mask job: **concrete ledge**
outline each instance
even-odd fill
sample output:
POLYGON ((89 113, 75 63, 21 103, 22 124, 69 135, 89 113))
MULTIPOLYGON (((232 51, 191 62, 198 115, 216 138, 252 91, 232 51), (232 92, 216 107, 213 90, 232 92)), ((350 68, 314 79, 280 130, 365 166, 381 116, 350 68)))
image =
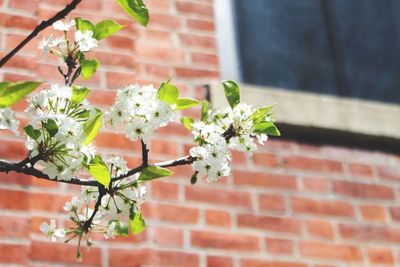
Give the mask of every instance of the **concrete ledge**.
MULTIPOLYGON (((379 136, 400 139, 400 105, 389 104, 380 102, 338 97, 326 95, 279 89, 280 88, 265 87, 241 84, 241 98, 243 102, 259 107, 272 104, 276 104, 275 111, 277 122, 298 126, 314 127, 344 131, 355 133, 360 133, 366 135, 379 136)), ((228 105, 224 95, 222 84, 211 85, 211 96, 213 107, 222 107, 228 105)))

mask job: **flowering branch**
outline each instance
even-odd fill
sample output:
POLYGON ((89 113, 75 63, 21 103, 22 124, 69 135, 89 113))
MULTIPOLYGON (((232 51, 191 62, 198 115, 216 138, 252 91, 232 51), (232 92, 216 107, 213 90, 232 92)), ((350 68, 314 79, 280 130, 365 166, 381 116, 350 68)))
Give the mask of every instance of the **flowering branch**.
POLYGON ((1 59, 0 64, 0 69, 7 62, 21 49, 30 41, 35 37, 42 31, 57 21, 66 17, 71 11, 75 9, 77 5, 82 1, 80 0, 74 0, 69 4, 68 4, 64 9, 60 11, 51 18, 45 21, 43 21, 19 44, 11 51, 5 56, 1 59))

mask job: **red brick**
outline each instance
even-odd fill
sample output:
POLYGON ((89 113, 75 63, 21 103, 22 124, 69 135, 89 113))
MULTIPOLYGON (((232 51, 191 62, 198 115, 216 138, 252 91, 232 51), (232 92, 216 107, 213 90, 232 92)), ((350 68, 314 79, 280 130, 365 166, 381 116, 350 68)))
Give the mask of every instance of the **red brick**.
POLYGON ((126 138, 124 134, 120 134, 109 132, 100 132, 96 137, 95 141, 97 146, 102 147, 124 149, 131 151, 140 151, 141 147, 139 142, 133 142, 126 138))
POLYGON ((390 207, 390 212, 392 220, 399 222, 400 222, 400 207, 396 206, 394 207, 390 207))
POLYGON ((33 180, 40 180, 31 176, 23 174, 12 172, 8 172, 10 173, 0 173, 0 183, 9 184, 11 183, 20 185, 24 185, 26 186, 31 184, 33 180))
POLYGON ((213 9, 212 5, 207 5, 199 3, 189 2, 182 1, 178 1, 176 4, 176 5, 178 12, 186 14, 191 14, 208 16, 212 16, 213 14, 213 9))
POLYGON ((311 235, 318 237, 330 239, 333 239, 333 228, 331 223, 327 221, 317 220, 311 220, 306 222, 307 227, 308 231, 310 234, 311 235))
POLYGON ((5 159, 17 159, 21 160, 25 158, 26 157, 28 153, 23 142, 21 142, 13 140, 9 140, 5 141, 2 141, 2 145, 0 147, 0 158, 5 159))
POLYGON ((277 156, 273 154, 261 153, 255 153, 253 156, 253 162, 257 165, 265 167, 276 167, 279 165, 279 161, 277 156))
POLYGON ((177 143, 174 142, 161 140, 154 139, 150 141, 149 150, 150 148, 150 155, 154 154, 158 154, 169 155, 176 157, 180 155, 179 148, 181 145, 177 143))
POLYGON ((301 213, 307 213, 314 214, 331 216, 354 217, 354 212, 353 207, 351 204, 341 201, 337 201, 309 199, 297 197, 293 197, 291 200, 291 204, 294 212, 301 213))
POLYGON ((201 20, 195 19, 188 19, 187 21, 187 25, 189 29, 213 32, 215 29, 215 23, 212 21, 201 20))
POLYGON ((234 170, 233 172, 234 180, 235 184, 240 185, 247 185, 264 187, 282 189, 297 189, 296 179, 294 176, 290 175, 273 174, 267 173, 244 171, 238 171, 234 170))
POLYGON ((331 188, 331 181, 326 178, 319 178, 309 177, 305 177, 303 180, 303 182, 304 188, 310 191, 317 192, 330 192, 331 188))
POLYGON ((64 204, 70 200, 72 196, 61 195, 59 194, 37 193, 32 193, 30 194, 31 198, 31 208, 34 210, 42 211, 55 212, 62 212, 64 204))
POLYGON ((386 166, 384 167, 380 167, 378 171, 381 178, 383 178, 396 181, 400 181, 400 167, 390 166, 392 167, 386 166))
POLYGON ((177 200, 179 196, 179 189, 177 184, 167 183, 169 182, 157 181, 153 181, 152 184, 152 195, 155 197, 163 199, 170 199, 177 200))
POLYGON ((197 52, 193 52, 191 55, 192 62, 195 63, 211 65, 215 65, 214 66, 218 65, 218 59, 217 55, 213 54, 209 54, 197 52))
POLYGON ((335 181, 334 184, 335 192, 338 194, 351 197, 366 199, 394 199, 395 196, 392 188, 387 186, 374 184, 367 184, 357 183, 346 181, 335 181))
POLYGON ((166 227, 162 226, 154 227, 152 226, 154 241, 155 243, 160 244, 166 246, 182 246, 183 244, 183 230, 179 228, 166 227))
POLYGON ((245 259, 241 260, 241 267, 307 267, 307 265, 302 263, 290 262, 284 261, 264 260, 248 259, 245 259))
POLYGON ((175 30, 179 29, 181 25, 181 21, 179 17, 173 15, 161 14, 152 14, 151 17, 149 24, 151 26, 157 25, 159 27, 171 30, 175 30))
POLYGON ((181 42, 184 47, 188 47, 203 48, 216 49, 216 45, 215 38, 211 37, 203 36, 188 34, 180 34, 179 36, 181 42))
POLYGON ((259 241, 258 237, 254 236, 239 234, 224 234, 215 232, 195 231, 191 231, 191 242, 192 246, 205 248, 212 249, 210 248, 230 250, 247 251, 259 251, 259 241))
POLYGON ((180 62, 183 62, 184 56, 183 52, 178 49, 169 48, 165 47, 160 47, 152 45, 147 44, 143 44, 137 43, 138 48, 136 52, 138 56, 140 56, 150 60, 152 59, 164 62, 173 62, 176 64, 180 62))
POLYGON ((368 221, 386 222, 386 217, 385 210, 383 207, 371 205, 361 205, 360 208, 361 214, 364 219, 368 221))
POLYGON ((1 244, 0 242, 0 263, 4 263, 7 264, 7 263, 14 264, 22 264, 26 266, 28 265, 29 258, 28 256, 29 250, 29 246, 12 244, 1 244))
MULTIPOLYGON (((71 264, 77 264, 76 255, 77 249, 76 245, 72 245, 61 243, 48 242, 32 241, 31 246, 29 257, 34 261, 49 262, 53 262, 71 264)), ((93 265, 97 266, 101 265, 101 250, 98 248, 91 248, 89 252, 85 251, 87 250, 83 248, 81 250, 84 259, 81 264, 86 265, 93 265)))
POLYGON ((170 251, 162 251, 150 249, 109 249, 109 266, 113 267, 126 266, 128 262, 130 267, 155 266, 164 266, 185 267, 189 266, 198 267, 199 265, 199 259, 198 255, 193 254, 189 253, 170 251))
POLYGON ((302 242, 300 245, 300 249, 301 255, 306 256, 304 257, 321 258, 332 259, 346 261, 361 261, 362 257, 360 252, 358 248, 354 246, 346 245, 331 244, 318 242, 302 242))
POLYGON ((215 204, 229 205, 235 207, 237 206, 242 207, 246 207, 251 208, 251 198, 250 193, 246 192, 242 192, 235 190, 224 190, 220 189, 196 186, 186 186, 185 191, 186 189, 185 195, 186 199, 190 201, 194 201, 205 202, 215 204))
POLYGON ((37 24, 37 19, 30 18, 22 16, 16 15, 7 14, 2 12, 0 12, 0 26, 3 26, 9 28, 17 28, 27 30, 33 30, 37 24))
POLYGON ((218 78, 219 76, 219 72, 217 71, 202 69, 182 68, 177 68, 176 67, 175 72, 178 78, 218 78))
POLYGON ((284 232, 296 234, 300 234, 300 224, 297 220, 290 218, 277 217, 267 216, 258 216, 250 214, 239 214, 237 217, 238 226, 243 227, 263 230, 267 231, 280 232, 284 232))
POLYGON ((343 168, 342 163, 337 161, 324 159, 312 158, 301 156, 288 156, 284 158, 284 164, 286 168, 300 169, 305 170, 313 171, 336 172, 343 172, 343 168))
POLYGON ((261 194, 260 196, 259 194, 259 205, 260 209, 264 210, 273 211, 277 211, 281 212, 285 211, 285 201, 284 196, 280 195, 265 194, 261 194))
POLYGON ((2 237, 23 238, 27 238, 29 234, 30 228, 30 218, 24 217, 18 217, 1 215, 0 218, 0 236, 2 237))
POLYGON ((394 264, 394 260, 392 251, 390 249, 374 248, 369 248, 368 250, 368 254, 370 262, 370 263, 377 264, 394 264))
POLYGON ((269 253, 278 254, 293 254, 293 242, 290 240, 285 239, 267 238, 266 241, 267 250, 269 253))
POLYGON ((183 223, 196 223, 198 220, 198 209, 191 208, 184 206, 180 206, 164 204, 158 204, 147 202, 143 206, 143 210, 144 218, 156 219, 157 220, 176 222, 183 223))
POLYGON ((206 210, 205 213, 205 219, 206 223, 210 225, 221 226, 230 226, 231 224, 231 218, 229 213, 228 212, 213 210, 206 210))
POLYGON ((349 224, 339 224, 339 232, 342 238, 354 240, 365 241, 393 242, 400 243, 400 228, 394 228, 387 226, 362 225, 349 224))
POLYGON ((349 164, 349 169, 351 174, 355 176, 360 176, 373 177, 373 169, 371 166, 363 164, 349 164))
POLYGON ((116 49, 120 49, 133 50, 134 44, 134 42, 131 37, 121 36, 113 35, 107 38, 107 44, 111 47, 116 49))
POLYGON ((233 262, 232 258, 225 257, 219 256, 207 256, 207 267, 233 267, 233 262))
POLYGON ((29 210, 30 208, 31 201, 30 194, 27 192, 22 191, 10 190, 0 189, 0 209, 21 210, 29 210))

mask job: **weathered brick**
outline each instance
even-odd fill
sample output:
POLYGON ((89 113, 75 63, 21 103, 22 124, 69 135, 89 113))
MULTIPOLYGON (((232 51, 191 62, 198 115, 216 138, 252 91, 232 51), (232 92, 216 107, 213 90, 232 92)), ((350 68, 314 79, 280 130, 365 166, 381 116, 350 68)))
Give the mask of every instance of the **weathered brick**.
POLYGON ((1 244, 0 242, 0 263, 7 264, 19 264, 27 266, 28 265, 29 257, 28 258, 29 250, 29 246, 24 245, 8 244, 1 244))
POLYGON ((288 156, 283 158, 285 168, 300 169, 311 171, 337 172, 343 172, 343 168, 342 163, 338 161, 315 158, 311 158, 302 156, 288 156))
POLYGON ((216 256, 207 256, 207 267, 222 267, 220 266, 229 267, 233 267, 233 259, 228 257, 216 256))
POLYGON ((285 211, 285 200, 284 196, 280 195, 266 194, 260 194, 258 200, 259 198, 259 205, 260 209, 265 210, 272 211, 276 211, 281 212, 285 211))
POLYGON ((343 195, 351 197, 366 199, 394 199, 394 192, 392 188, 384 185, 370 184, 365 184, 346 181, 334 181, 334 189, 337 194, 343 195))
POLYGON ((364 219, 364 220, 371 221, 384 222, 386 221, 386 217, 385 208, 383 207, 372 205, 361 205, 360 208, 361 214, 364 219))
POLYGON ((357 247, 348 245, 331 244, 327 243, 315 242, 307 242, 305 241, 300 243, 300 251, 302 255, 306 257, 319 258, 323 258, 339 260, 351 262, 352 261, 361 261, 362 257, 360 251, 357 247))
POLYGON ((230 226, 231 224, 231 218, 229 213, 228 212, 213 210, 206 210, 205 213, 205 219, 206 223, 210 225, 221 226, 230 226))
POLYGON ((297 197, 293 197, 291 200, 291 204, 294 212, 301 213, 307 213, 314 214, 331 216, 354 217, 354 210, 352 205, 346 202, 340 201, 320 200, 303 198, 297 197))
POLYGON ((245 259, 241 260, 241 267, 306 267, 307 265, 302 263, 294 262, 283 261, 267 260, 248 259, 245 259))
POLYGON ((249 251, 259 251, 259 241, 258 237, 254 236, 239 234, 225 234, 212 232, 200 231, 191 231, 191 244, 196 247, 222 249, 228 250, 249 251))
POLYGON ((179 223, 196 223, 198 219, 198 210, 196 209, 185 206, 181 206, 164 204, 158 204, 146 202, 143 207, 143 212, 145 219, 146 217, 157 220, 176 222, 179 223))
POLYGON ((279 217, 265 216, 258 216, 250 214, 239 214, 237 217, 238 226, 243 227, 263 230, 267 231, 280 232, 285 232, 295 234, 300 234, 300 224, 297 220, 290 218, 279 217))
POLYGON ((375 264, 388 264, 392 265, 394 263, 394 259, 392 251, 390 249, 378 248, 369 248, 368 251, 368 255, 370 263, 375 264))
POLYGON ((284 189, 293 189, 293 190, 297 188, 296 178, 291 175, 274 174, 268 173, 255 172, 245 171, 238 171, 234 170, 233 172, 234 180, 235 184, 240 185, 245 185, 265 187, 271 188, 284 189))
POLYGON ((322 238, 331 239, 333 239, 333 229, 332 225, 333 224, 328 221, 316 220, 310 220, 306 222, 308 233, 309 231, 310 235, 322 238))
POLYGON ((159 227, 151 227, 153 231, 154 243, 159 244, 166 246, 179 246, 179 247, 183 245, 183 230, 179 228, 166 227, 162 226, 157 226, 159 227))
POLYGON ((282 255, 292 254, 293 252, 293 243, 291 240, 283 239, 271 238, 267 238, 266 240, 266 244, 267 250, 269 253, 278 254, 284 254, 282 255))

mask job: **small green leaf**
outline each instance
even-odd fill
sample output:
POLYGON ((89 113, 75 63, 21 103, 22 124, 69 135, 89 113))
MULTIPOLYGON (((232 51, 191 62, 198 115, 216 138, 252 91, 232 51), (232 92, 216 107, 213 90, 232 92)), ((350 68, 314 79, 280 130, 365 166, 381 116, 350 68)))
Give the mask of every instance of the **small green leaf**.
POLYGON ((224 89, 225 95, 232 109, 238 104, 240 103, 240 89, 238 85, 233 81, 229 80, 223 82, 224 89))
POLYGON ((43 126, 52 138, 53 137, 58 133, 58 126, 54 120, 52 119, 48 119, 47 121, 43 122, 42 121, 43 126))
POLYGON ((196 170, 192 176, 190 181, 192 185, 196 184, 198 177, 197 178, 198 174, 198 173, 196 170))
POLYGON ((195 99, 187 98, 178 98, 176 102, 176 106, 175 110, 182 110, 187 109, 191 107, 195 106, 201 103, 201 102, 195 99))
POLYGON ((23 129, 27 135, 31 137, 32 139, 36 140, 41 136, 41 132, 39 130, 35 129, 34 129, 32 125, 27 125, 27 126, 23 128, 23 129))
POLYGON ((106 38, 111 35, 117 32, 123 28, 123 26, 116 22, 112 20, 103 20, 95 25, 95 29, 94 38, 98 40, 100 40, 106 38))
POLYGON ((75 17, 76 27, 76 28, 82 32, 89 30, 90 31, 95 32, 95 26, 88 20, 87 20, 77 17, 76 19, 75 17))
POLYGON ((208 118, 208 113, 210 106, 209 102, 205 100, 206 101, 203 101, 201 112, 201 121, 206 121, 208 118))
POLYGON ((154 166, 149 166, 142 170, 140 176, 139 175, 139 180, 151 180, 156 179, 158 178, 172 175, 172 171, 169 170, 165 168, 160 167, 153 165, 154 166))
POLYGON ((26 82, 20 82, 14 83, 4 82, 0 83, 0 108, 3 108, 8 107, 12 105, 24 97, 32 92, 42 84, 42 82, 24 81, 26 82))
POLYGON ((95 138, 99 131, 101 127, 102 123, 102 112, 98 109, 96 109, 97 114, 87 120, 84 124, 83 126, 84 142, 85 145, 89 144, 95 138))
POLYGON ((160 87, 157 93, 157 98, 171 105, 175 104, 179 96, 179 90, 173 85, 168 82, 163 82, 160 87))
POLYGON ((253 124, 257 124, 261 122, 265 121, 265 119, 268 113, 273 107, 273 105, 269 105, 271 106, 266 106, 258 109, 252 114, 251 118, 253 122, 253 124))
POLYGON ((130 223, 130 227, 132 234, 136 235, 137 234, 141 233, 145 228, 145 222, 143 218, 142 219, 142 214, 139 212, 135 213, 132 206, 130 210, 130 217, 129 215, 130 223))
POLYGON ((193 129, 192 124, 194 121, 194 119, 190 117, 183 117, 182 116, 181 121, 185 128, 189 130, 190 131, 194 130, 193 129))
POLYGON ((91 175, 100 183, 106 187, 108 187, 111 180, 111 178, 109 170, 107 166, 99 155, 96 155, 89 163, 86 167, 91 175))
POLYGON ((144 26, 147 26, 149 19, 149 15, 147 7, 145 5, 142 0, 117 0, 118 4, 122 7, 125 12, 139 23, 144 26))
POLYGON ((281 134, 275 125, 271 122, 261 122, 261 123, 254 125, 254 129, 253 132, 259 134, 265 134, 275 136, 280 136, 281 134))
POLYGON ((93 76, 100 64, 99 60, 95 59, 91 59, 93 60, 84 60, 80 63, 82 68, 81 73, 82 71, 82 76, 83 80, 87 80, 91 77, 93 76))
POLYGON ((84 100, 90 92, 90 91, 91 90, 86 87, 73 86, 72 89, 72 103, 77 104, 78 104, 84 100))

